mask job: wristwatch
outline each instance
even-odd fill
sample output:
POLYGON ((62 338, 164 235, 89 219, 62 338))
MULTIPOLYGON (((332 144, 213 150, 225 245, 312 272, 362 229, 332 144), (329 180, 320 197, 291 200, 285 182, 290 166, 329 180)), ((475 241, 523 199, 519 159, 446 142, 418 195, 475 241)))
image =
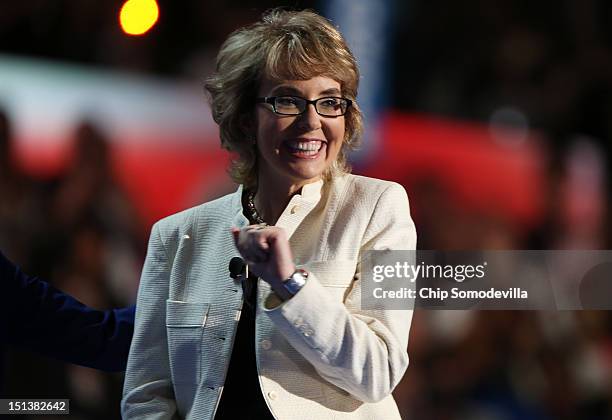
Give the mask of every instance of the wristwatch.
POLYGON ((304 286, 308 278, 309 274, 308 272, 302 269, 298 268, 294 272, 293 274, 283 281, 283 285, 289 294, 293 296, 304 286))

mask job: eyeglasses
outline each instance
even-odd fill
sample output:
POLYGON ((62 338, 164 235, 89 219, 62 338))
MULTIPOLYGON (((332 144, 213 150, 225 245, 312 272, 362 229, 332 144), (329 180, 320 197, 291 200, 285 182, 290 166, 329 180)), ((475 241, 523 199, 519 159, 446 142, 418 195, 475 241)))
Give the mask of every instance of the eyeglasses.
POLYGON ((313 104, 317 113, 322 116, 329 117, 334 117, 343 116, 351 105, 352 101, 348 99, 340 97, 325 97, 313 100, 309 100, 296 96, 279 96, 275 97, 261 97, 256 99, 256 103, 264 103, 271 104, 275 113, 282 115, 298 115, 303 114, 306 110, 308 104, 313 104))

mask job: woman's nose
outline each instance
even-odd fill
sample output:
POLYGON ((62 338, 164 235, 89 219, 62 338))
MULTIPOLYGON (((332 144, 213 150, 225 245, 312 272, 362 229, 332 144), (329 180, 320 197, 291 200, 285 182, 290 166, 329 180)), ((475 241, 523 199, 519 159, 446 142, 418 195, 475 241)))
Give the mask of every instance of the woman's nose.
POLYGON ((298 116, 298 122, 299 126, 308 131, 313 131, 319 129, 321 126, 321 117, 316 111, 314 104, 308 104, 304 112, 298 116))

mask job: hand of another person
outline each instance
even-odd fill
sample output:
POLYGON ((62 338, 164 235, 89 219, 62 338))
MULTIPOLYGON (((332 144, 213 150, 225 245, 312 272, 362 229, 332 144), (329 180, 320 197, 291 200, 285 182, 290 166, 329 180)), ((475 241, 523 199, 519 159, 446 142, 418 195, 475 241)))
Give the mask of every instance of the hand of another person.
POLYGON ((232 232, 236 246, 252 272, 265 281, 282 297, 286 292, 281 282, 286 279, 296 270, 288 240, 285 231, 281 228, 273 226, 257 225, 251 225, 242 229, 232 228, 232 232))

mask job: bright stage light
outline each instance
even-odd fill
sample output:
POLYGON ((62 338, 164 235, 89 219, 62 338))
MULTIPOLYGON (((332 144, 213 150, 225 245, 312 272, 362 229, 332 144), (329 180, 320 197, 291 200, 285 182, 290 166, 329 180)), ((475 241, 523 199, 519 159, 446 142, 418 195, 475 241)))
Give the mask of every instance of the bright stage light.
POLYGON ((142 35, 152 28, 157 21, 159 16, 159 8, 157 2, 154 0, 128 0, 122 6, 119 17, 120 24, 124 32, 129 35, 142 35))

